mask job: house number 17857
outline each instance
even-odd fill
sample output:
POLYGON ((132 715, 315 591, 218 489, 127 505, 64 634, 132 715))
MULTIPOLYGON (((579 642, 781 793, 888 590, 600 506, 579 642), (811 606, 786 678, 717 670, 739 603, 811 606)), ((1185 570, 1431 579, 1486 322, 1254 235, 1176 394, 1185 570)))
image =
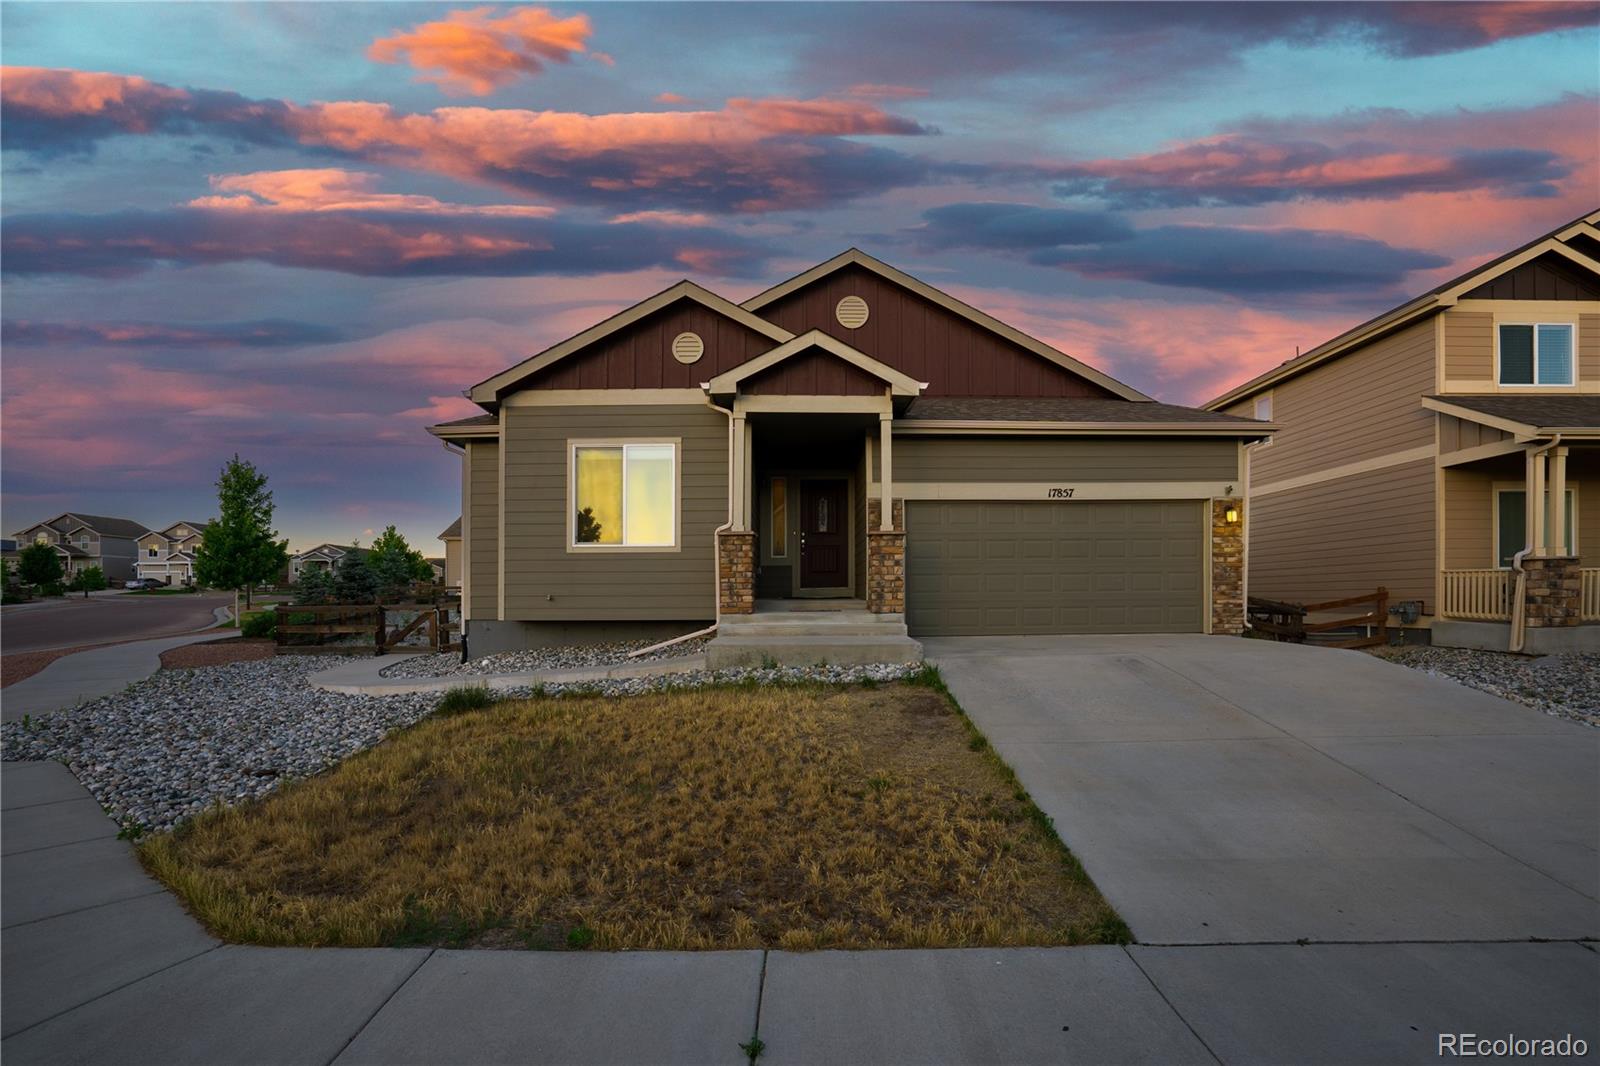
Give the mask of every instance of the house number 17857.
POLYGON ((1073 497, 1074 493, 1074 488, 1068 487, 1051 487, 1047 489, 1047 498, 1054 499, 1069 499, 1073 497))

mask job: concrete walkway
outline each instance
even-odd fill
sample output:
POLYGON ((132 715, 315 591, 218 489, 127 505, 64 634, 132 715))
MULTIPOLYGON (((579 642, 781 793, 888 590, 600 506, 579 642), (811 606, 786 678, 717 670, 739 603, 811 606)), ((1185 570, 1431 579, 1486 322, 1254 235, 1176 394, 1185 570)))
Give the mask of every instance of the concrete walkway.
POLYGON ((74 653, 55 660, 38 673, 0 691, 0 720, 9 722, 75 707, 85 702, 120 691, 129 685, 154 673, 160 668, 160 656, 163 651, 189 644, 237 636, 237 631, 209 629, 192 634, 110 645, 74 653))
POLYGON ((759 1034, 768 1064, 1436 1062, 1439 1032, 1529 1036, 1574 1034, 1599 1047, 1600 952, 1572 943, 1297 945, 848 952, 566 953, 408 949, 308 949, 226 946, 209 937, 142 869, 82 787, 58 764, 0 765, 4 878, 0 883, 0 1029, 6 1066, 48 1063, 110 1064, 697 1063, 745 1063, 738 1045, 759 1034))
POLYGON ((382 671, 413 654, 403 653, 368 657, 309 676, 311 686, 333 692, 373 696, 382 696, 424 692, 442 692, 465 685, 485 685, 495 691, 527 688, 543 684, 578 684, 608 680, 662 676, 706 670, 706 657, 703 653, 666 659, 593 667, 423 678, 383 676, 382 671))
POLYGON ((1168 944, 1575 939, 1600 937, 1600 732, 1361 652, 1204 636, 939 639, 927 645, 956 698, 1015 772, 1141 942, 1168 944))

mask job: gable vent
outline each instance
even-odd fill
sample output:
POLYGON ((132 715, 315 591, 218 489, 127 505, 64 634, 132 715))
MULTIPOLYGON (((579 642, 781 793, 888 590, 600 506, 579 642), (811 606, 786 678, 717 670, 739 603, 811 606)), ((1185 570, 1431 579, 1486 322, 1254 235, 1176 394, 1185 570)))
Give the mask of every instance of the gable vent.
POLYGON ((865 300, 858 296, 851 295, 841 299, 836 307, 836 318, 841 325, 850 329, 858 328, 868 320, 869 314, 869 308, 865 300))
POLYGON ((704 344, 702 338, 695 332, 682 332, 675 337, 670 348, 674 358, 681 363, 690 364, 697 362, 702 356, 704 352, 704 344))

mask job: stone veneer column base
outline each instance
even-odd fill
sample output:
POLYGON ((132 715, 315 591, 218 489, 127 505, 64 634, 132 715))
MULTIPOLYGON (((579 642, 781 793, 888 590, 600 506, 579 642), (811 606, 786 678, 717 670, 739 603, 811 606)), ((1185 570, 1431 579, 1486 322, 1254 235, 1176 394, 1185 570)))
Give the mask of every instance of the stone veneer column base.
POLYGON ((904 499, 895 499, 892 503, 893 530, 881 530, 882 500, 872 496, 867 502, 866 602, 870 613, 903 614, 905 610, 905 558, 904 499))
POLYGON ((1526 628, 1554 628, 1579 626, 1581 619, 1581 574, 1579 558, 1571 556, 1525 558, 1521 564, 1527 576, 1524 620, 1526 628))
POLYGON ((755 569, 754 564, 755 532, 725 531, 717 534, 717 553, 719 609, 722 614, 750 614, 754 612, 755 569))
POLYGON ((1244 594, 1244 531, 1246 518, 1242 498, 1219 498, 1213 500, 1210 514, 1211 528, 1211 630, 1213 634, 1239 635, 1244 632, 1246 616, 1244 594), (1239 510, 1239 522, 1228 523, 1225 516, 1229 506, 1239 510))

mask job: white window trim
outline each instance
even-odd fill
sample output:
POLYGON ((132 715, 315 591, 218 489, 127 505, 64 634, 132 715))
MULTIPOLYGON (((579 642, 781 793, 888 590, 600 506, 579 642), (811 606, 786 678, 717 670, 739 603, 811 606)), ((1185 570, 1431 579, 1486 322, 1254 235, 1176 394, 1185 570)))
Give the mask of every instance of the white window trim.
POLYGON ((1494 357, 1493 380, 1497 389, 1577 389, 1580 375, 1579 325, 1577 316, 1544 316, 1531 318, 1503 316, 1497 314, 1494 319, 1494 357), (1533 330, 1533 371, 1535 380, 1531 383, 1506 383, 1501 380, 1501 329, 1505 326, 1530 326, 1533 330), (1571 381, 1564 383, 1539 381, 1540 371, 1538 331, 1540 326, 1567 326, 1571 331, 1571 381))
POLYGON ((571 439, 567 440, 566 551, 573 554, 675 553, 681 551, 682 537, 682 454, 681 437, 620 438, 571 439), (577 472, 576 467, 577 450, 581 448, 620 448, 624 450, 623 473, 623 523, 626 530, 626 449, 632 445, 670 445, 673 449, 673 540, 671 544, 647 545, 578 543, 576 539, 577 472))
MULTIPOLYGON (((1527 493, 1524 482, 1504 481, 1491 482, 1490 507, 1491 549, 1490 568, 1510 571, 1510 566, 1500 566, 1501 551, 1499 519, 1500 515, 1499 497, 1504 492, 1527 493)), ((1567 545, 1568 553, 1577 556, 1580 534, 1580 496, 1578 483, 1569 480, 1565 487, 1571 498, 1572 543, 1567 545)), ((1513 550, 1521 550, 1525 543, 1513 550)), ((1546 486, 1547 493, 1549 488, 1548 480, 1546 486)))

